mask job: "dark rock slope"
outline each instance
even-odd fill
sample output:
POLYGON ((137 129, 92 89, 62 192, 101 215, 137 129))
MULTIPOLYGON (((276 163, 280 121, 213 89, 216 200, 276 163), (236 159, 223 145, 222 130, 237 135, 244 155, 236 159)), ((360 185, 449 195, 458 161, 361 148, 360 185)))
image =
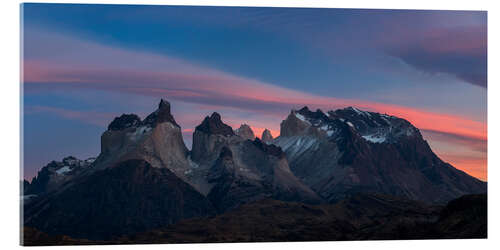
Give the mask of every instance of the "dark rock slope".
POLYGON ((99 171, 75 184, 54 196, 27 205, 24 212, 25 216, 24 221, 26 226, 35 228, 49 234, 63 234, 75 238, 82 238, 94 240, 108 240, 120 235, 141 232, 154 228, 163 227, 186 218, 207 216, 213 214, 215 210, 206 198, 166 168, 155 168, 143 160, 127 160, 114 167, 99 171))

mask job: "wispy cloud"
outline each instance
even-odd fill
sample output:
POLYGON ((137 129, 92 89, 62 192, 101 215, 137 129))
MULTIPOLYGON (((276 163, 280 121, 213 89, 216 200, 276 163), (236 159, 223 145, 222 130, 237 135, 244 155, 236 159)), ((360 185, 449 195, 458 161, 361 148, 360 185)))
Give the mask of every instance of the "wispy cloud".
POLYGON ((413 36, 411 41, 407 40, 395 42, 386 50, 391 55, 400 58, 407 63, 423 71, 430 73, 446 73, 455 76, 460 79, 471 84, 486 88, 487 86, 487 40, 486 27, 482 26, 475 26, 473 27, 443 28, 430 30, 425 32, 417 33, 419 37, 413 36))
POLYGON ((396 115, 407 119, 422 129, 431 129, 438 132, 451 133, 473 138, 486 139, 486 124, 455 115, 445 114, 402 106, 358 100, 313 95, 264 82, 197 65, 177 58, 143 52, 132 51, 98 44, 49 33, 34 33, 41 44, 48 39, 53 42, 47 48, 37 43, 26 44, 28 52, 24 61, 23 77, 25 84, 38 85, 43 84, 56 85, 62 88, 81 88, 106 90, 157 97, 166 97, 176 100, 204 105, 225 106, 270 115, 282 116, 291 109, 305 105, 326 110, 349 106, 357 106, 364 109, 396 115), (47 53, 57 55, 53 57, 46 57, 47 53), (75 46, 86 50, 76 50, 75 46))
POLYGON ((24 114, 28 115, 40 113, 46 113, 51 114, 68 119, 73 120, 81 121, 81 122, 102 127, 106 127, 109 122, 110 117, 113 117, 113 114, 94 111, 79 111, 67 109, 56 107, 35 105, 31 106, 24 106, 24 114))

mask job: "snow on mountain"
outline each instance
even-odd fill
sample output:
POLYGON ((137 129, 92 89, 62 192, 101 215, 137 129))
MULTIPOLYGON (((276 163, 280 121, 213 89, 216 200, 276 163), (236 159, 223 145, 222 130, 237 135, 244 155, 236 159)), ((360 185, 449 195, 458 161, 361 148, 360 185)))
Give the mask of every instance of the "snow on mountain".
POLYGON ((64 174, 70 172, 71 172, 71 170, 69 166, 65 166, 55 171, 57 174, 64 174))
POLYGON ((292 110, 287 118, 280 124, 280 136, 271 142, 281 147, 285 153, 291 169, 295 175, 325 199, 332 202, 341 198, 349 192, 358 192, 363 190, 404 196, 411 199, 439 202, 446 201, 467 193, 484 192, 485 187, 484 183, 454 168, 435 155, 416 127, 406 120, 394 116, 366 111, 351 107, 329 111, 325 114, 321 110, 311 111, 307 106, 299 110, 292 110), (461 178, 458 183, 454 178, 461 178))
POLYGON ((24 194, 38 194, 50 191, 55 189, 65 182, 71 180, 77 175, 91 168, 95 159, 94 157, 83 160, 78 159, 72 156, 68 156, 61 161, 53 161, 43 167, 27 186, 24 190, 24 194))
POLYGON ((365 135, 367 136, 362 136, 362 138, 366 139, 368 141, 375 143, 381 143, 385 142, 386 138, 384 136, 370 135, 365 135))

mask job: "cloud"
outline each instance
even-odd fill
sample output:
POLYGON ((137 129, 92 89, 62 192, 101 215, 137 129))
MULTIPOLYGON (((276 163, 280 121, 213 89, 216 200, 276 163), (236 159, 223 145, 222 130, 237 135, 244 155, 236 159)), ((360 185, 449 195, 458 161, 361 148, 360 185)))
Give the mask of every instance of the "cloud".
POLYGON ((24 114, 27 115, 39 113, 48 113, 52 114, 68 119, 73 120, 77 120, 88 124, 95 125, 101 127, 106 127, 109 122, 109 118, 114 116, 110 113, 99 112, 93 111, 78 111, 72 110, 56 107, 34 105, 32 106, 24 106, 24 114))
POLYGON ((432 129, 421 130, 423 135, 430 143, 435 153, 438 154, 441 159, 451 164, 455 167, 464 171, 471 175, 486 181, 487 179, 487 139, 474 138, 452 133, 446 133, 432 130, 432 129))
POLYGON ((487 88, 487 31, 485 26, 475 26, 471 27, 447 28, 429 30, 412 35, 401 41, 393 40, 386 50, 388 54, 399 58, 408 64, 422 71, 434 74, 439 73, 443 73, 452 75, 468 83, 485 88, 487 88))
POLYGON ((401 106, 358 100, 319 96, 279 87, 253 80, 222 73, 217 75, 187 74, 168 72, 160 72, 90 69, 66 69, 64 65, 57 66, 36 62, 26 61, 24 74, 25 84, 58 84, 62 87, 97 89, 115 91, 157 97, 166 97, 176 100, 193 103, 220 106, 225 106, 283 117, 292 108, 296 108, 305 105, 326 110, 348 106, 354 106, 373 111, 391 114, 407 119, 421 129, 432 129, 436 131, 459 134, 465 136, 477 138, 486 138, 486 124, 470 120, 464 117, 438 113, 401 106), (38 72, 44 72, 41 76, 38 72))
POLYGON ((440 154, 440 156, 445 162, 449 162, 451 164, 455 167, 464 171, 471 175, 476 177, 484 181, 487 181, 487 156, 467 156, 450 153, 451 154, 440 154))
POLYGON ((421 131, 422 133, 433 140, 437 140, 457 145, 461 145, 469 148, 474 151, 486 154, 487 152, 487 139, 464 136, 459 134, 452 133, 448 133, 437 131, 430 129, 425 129, 421 131))

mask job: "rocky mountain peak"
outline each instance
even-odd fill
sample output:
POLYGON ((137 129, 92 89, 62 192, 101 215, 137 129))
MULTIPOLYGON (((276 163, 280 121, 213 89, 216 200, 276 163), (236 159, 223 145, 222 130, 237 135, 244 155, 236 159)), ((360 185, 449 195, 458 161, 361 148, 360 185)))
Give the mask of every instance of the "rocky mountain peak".
POLYGON ((305 106, 305 107, 297 111, 300 114, 306 118, 306 120, 311 120, 314 122, 312 123, 317 123, 319 121, 326 121, 328 120, 328 116, 326 115, 319 109, 313 112, 314 111, 309 110, 307 106, 305 106))
POLYGON ((30 184, 25 187, 24 192, 26 194, 41 194, 47 191, 54 190, 58 188, 60 184, 71 179, 83 171, 91 167, 96 158, 92 157, 84 160, 81 160, 73 156, 69 156, 60 161, 52 161, 42 168, 32 180, 30 184))
POLYGON ((367 141, 373 143, 391 143, 395 142, 401 138, 407 138, 414 137, 421 138, 419 131, 409 122, 403 119, 383 114, 361 110, 355 107, 350 106, 342 109, 338 109, 334 111, 329 111, 325 114, 319 108, 314 112, 305 107, 299 110, 292 110, 286 120, 282 122, 281 127, 280 135, 285 136, 295 136, 304 135, 319 136, 336 137, 342 134, 342 130, 349 127, 367 141))
POLYGON ((318 127, 325 131, 328 128, 324 126, 330 122, 330 118, 320 110, 312 111, 306 106, 299 110, 292 110, 288 116, 286 120, 282 121, 280 125, 280 136, 292 136, 307 135, 305 134, 317 136, 325 133, 318 131, 318 127))
POLYGON ((160 101, 159 106, 158 104, 158 109, 161 110, 166 110, 166 112, 170 113, 170 103, 162 98, 160 101))
POLYGON ((153 127, 160 123, 169 122, 175 126, 180 127, 176 122, 174 118, 171 113, 170 103, 167 101, 163 99, 161 99, 159 105, 158 104, 158 109, 146 117, 142 123, 142 125, 145 125, 153 127))
POLYGON ((381 143, 386 142, 388 143, 395 142, 400 138, 406 138, 415 137, 422 140, 420 133, 417 128, 412 125, 411 123, 404 119, 389 115, 366 111, 361 110, 355 107, 347 107, 347 108, 330 111, 329 114, 338 118, 348 121, 357 132, 367 141, 375 143, 381 143))
POLYGON ((272 142, 273 138, 272 134, 271 133, 268 129, 265 129, 262 134, 261 139, 264 143, 268 143, 272 142))
POLYGON ((141 124, 141 120, 137 115, 133 114, 122 114, 121 116, 114 118, 114 119, 108 126, 108 130, 114 130, 112 131, 121 130, 131 127, 137 127, 141 124))
POLYGON ((240 136, 241 137, 246 140, 253 140, 255 137, 254 133, 249 125, 245 124, 241 124, 241 126, 237 129, 235 131, 236 135, 240 136))
POLYGON ((299 110, 298 111, 299 113, 303 113, 310 112, 310 111, 308 107, 309 106, 305 106, 299 110))
POLYGON ((209 116, 206 116, 205 118, 200 125, 197 126, 195 130, 203 132, 207 134, 219 134, 225 136, 230 136, 235 135, 235 134, 232 128, 226 124, 222 122, 220 114, 219 115, 216 111, 209 116))

